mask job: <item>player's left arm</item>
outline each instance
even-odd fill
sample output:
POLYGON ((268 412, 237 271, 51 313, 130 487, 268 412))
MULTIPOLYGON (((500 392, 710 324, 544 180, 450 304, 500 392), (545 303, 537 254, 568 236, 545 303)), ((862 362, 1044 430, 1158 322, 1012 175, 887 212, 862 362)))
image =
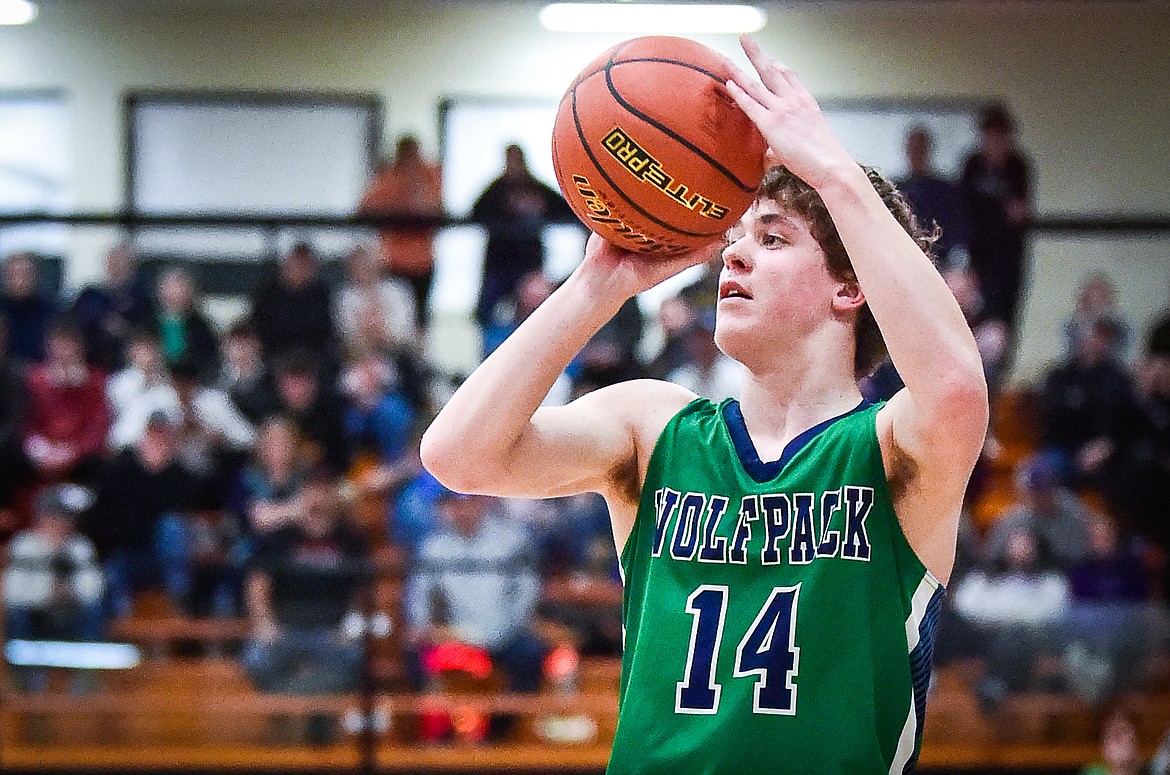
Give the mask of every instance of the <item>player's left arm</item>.
POLYGON ((988 421, 988 395, 978 348, 956 300, 929 259, 888 210, 861 167, 847 153, 830 129, 816 102, 792 72, 763 53, 752 40, 744 38, 744 48, 764 83, 760 83, 738 71, 728 90, 763 133, 779 161, 817 190, 829 211, 854 268, 858 288, 843 287, 841 292, 867 302, 882 332, 891 357, 906 387, 881 410, 877 423, 884 459, 901 521, 910 543, 931 572, 945 583, 952 568, 962 495, 983 443, 988 421))

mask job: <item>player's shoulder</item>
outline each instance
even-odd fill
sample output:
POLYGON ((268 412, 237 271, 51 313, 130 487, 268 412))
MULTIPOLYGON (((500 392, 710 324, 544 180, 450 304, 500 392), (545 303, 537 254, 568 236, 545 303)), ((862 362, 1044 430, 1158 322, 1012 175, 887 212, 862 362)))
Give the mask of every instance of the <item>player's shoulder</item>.
POLYGON ((671 382, 651 379, 638 379, 616 383, 599 389, 577 400, 596 407, 625 427, 633 437, 640 452, 648 452, 653 446, 671 418, 698 398, 692 391, 671 382))
POLYGON ((651 379, 637 379, 617 383, 600 389, 593 394, 613 411, 635 422, 649 422, 653 424, 658 423, 660 417, 663 424, 684 407, 696 400, 696 394, 686 388, 667 381, 651 379))

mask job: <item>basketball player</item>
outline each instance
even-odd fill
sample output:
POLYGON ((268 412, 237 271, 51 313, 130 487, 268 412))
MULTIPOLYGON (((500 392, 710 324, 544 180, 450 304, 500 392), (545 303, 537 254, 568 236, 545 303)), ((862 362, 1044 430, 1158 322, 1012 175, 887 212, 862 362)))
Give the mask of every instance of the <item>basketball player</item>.
POLYGON ((919 747, 935 620, 954 557, 960 502, 987 427, 987 394, 976 346, 955 300, 925 254, 908 209, 890 185, 851 161, 798 78, 745 38, 744 47, 763 84, 737 71, 727 89, 767 139, 780 168, 770 172, 753 207, 727 235, 717 309, 716 342, 748 371, 741 399, 716 405, 672 384, 639 380, 599 390, 561 408, 538 408, 542 398, 577 351, 628 298, 705 257, 703 249, 675 260, 641 257, 591 237, 582 266, 461 386, 423 438, 423 462, 441 481, 456 489, 507 496, 548 497, 595 490, 607 498, 625 582, 625 643, 619 720, 610 773, 899 773, 912 769, 919 747), (856 380, 887 348, 907 386, 884 405, 864 404, 856 380))

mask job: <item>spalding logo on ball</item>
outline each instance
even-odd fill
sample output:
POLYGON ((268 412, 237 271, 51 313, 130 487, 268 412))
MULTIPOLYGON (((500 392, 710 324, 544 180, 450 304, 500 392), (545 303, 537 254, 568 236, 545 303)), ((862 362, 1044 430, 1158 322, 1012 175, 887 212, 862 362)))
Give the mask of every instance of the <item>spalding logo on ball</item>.
POLYGON ((750 206, 765 171, 766 141, 726 91, 725 83, 731 75, 722 56, 698 42, 675 37, 651 36, 626 41, 604 52, 578 75, 561 100, 553 130, 552 157, 559 184, 571 208, 590 229, 625 249, 671 257, 711 240, 731 227, 750 206))

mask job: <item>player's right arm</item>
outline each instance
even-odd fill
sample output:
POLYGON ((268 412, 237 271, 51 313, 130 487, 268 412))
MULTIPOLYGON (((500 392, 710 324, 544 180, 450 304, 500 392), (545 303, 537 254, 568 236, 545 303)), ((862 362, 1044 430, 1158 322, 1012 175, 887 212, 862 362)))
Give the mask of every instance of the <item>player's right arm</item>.
POLYGON ((636 500, 636 487, 629 486, 633 475, 642 474, 649 452, 641 449, 652 444, 670 416, 694 397, 688 391, 667 383, 639 381, 618 384, 590 393, 564 407, 539 407, 552 385, 580 349, 629 298, 689 266, 701 263, 711 249, 701 249, 677 258, 646 257, 620 249, 594 235, 590 238, 583 263, 516 331, 475 370, 434 420, 422 439, 421 455, 424 465, 443 484, 458 491, 510 497, 553 497, 589 491, 602 493, 610 503, 636 500))

